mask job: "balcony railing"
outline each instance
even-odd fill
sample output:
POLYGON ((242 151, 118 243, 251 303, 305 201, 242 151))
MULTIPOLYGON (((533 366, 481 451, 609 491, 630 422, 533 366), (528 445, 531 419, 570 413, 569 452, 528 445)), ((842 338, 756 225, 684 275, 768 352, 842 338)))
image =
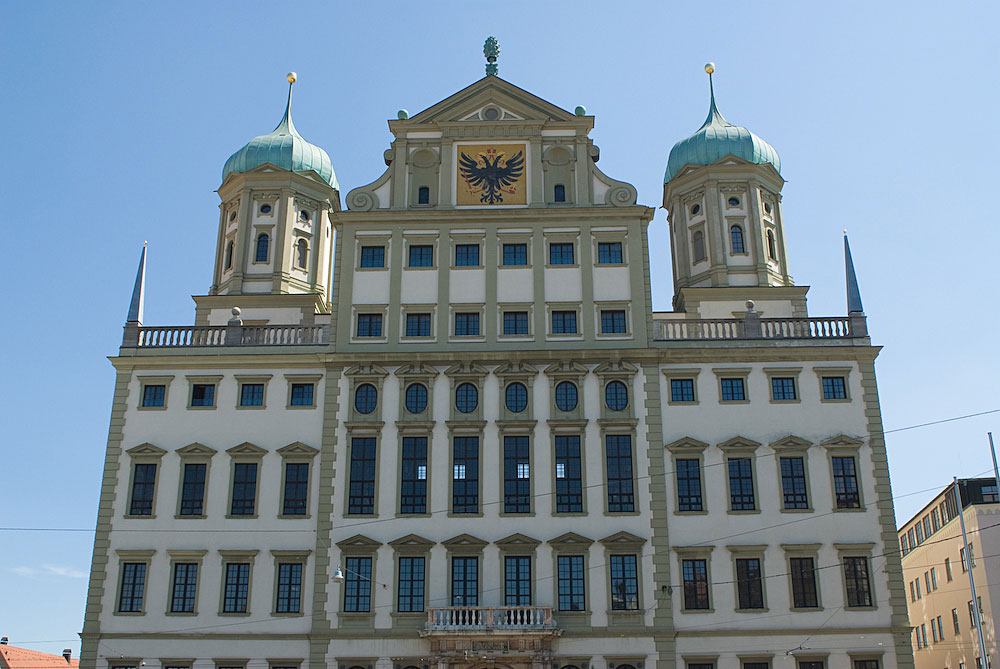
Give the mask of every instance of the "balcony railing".
POLYGON ((748 312, 744 318, 671 320, 654 317, 654 340, 662 341, 717 340, 760 339, 769 340, 796 339, 823 339, 864 337, 868 334, 864 316, 799 318, 784 318, 762 319, 756 313, 748 312))
POLYGON ((461 631, 506 630, 518 631, 531 630, 555 630, 552 607, 536 606, 494 606, 492 607, 448 607, 428 609, 425 629, 429 631, 461 631))
POLYGON ((260 326, 236 325, 214 326, 155 326, 147 327, 127 324, 125 330, 122 347, 154 348, 249 346, 323 345, 328 343, 328 325, 266 325, 260 326))

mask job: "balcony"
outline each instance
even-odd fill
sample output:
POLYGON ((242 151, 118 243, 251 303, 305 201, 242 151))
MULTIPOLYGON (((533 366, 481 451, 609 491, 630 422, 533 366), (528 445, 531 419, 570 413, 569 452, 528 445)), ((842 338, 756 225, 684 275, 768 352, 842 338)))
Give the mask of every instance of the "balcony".
POLYGON ((425 633, 461 633, 465 632, 478 633, 488 632, 494 634, 507 632, 521 634, 525 632, 554 632, 556 628, 552 607, 540 606, 485 606, 483 607, 445 607, 428 609, 425 628, 425 633))
POLYGON ((289 346, 326 345, 329 340, 329 325, 269 325, 253 326, 238 324, 218 326, 156 326, 148 327, 126 324, 122 347, 141 349, 161 348, 226 347, 245 346, 289 346))
POLYGON ((844 317, 784 318, 761 319, 756 312, 747 312, 743 318, 711 319, 672 319, 657 314, 653 315, 654 341, 786 340, 797 339, 838 339, 861 338, 868 336, 865 316, 861 314, 844 317))

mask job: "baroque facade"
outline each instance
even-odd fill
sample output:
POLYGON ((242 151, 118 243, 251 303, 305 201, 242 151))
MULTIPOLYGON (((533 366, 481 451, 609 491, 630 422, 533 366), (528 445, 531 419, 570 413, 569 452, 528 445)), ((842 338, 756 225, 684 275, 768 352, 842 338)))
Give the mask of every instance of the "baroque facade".
POLYGON ((871 345, 848 252, 848 316, 809 318, 805 292, 789 275, 777 152, 752 132, 725 121, 712 98, 706 124, 671 150, 663 196, 671 234, 675 311, 652 311, 647 230, 655 210, 637 204, 636 188, 602 173, 586 110, 566 111, 496 76, 495 53, 486 77, 412 117, 400 111, 380 179, 349 191, 344 211, 329 156, 296 132, 289 107, 275 132, 255 138, 228 160, 224 168, 213 286, 197 303, 194 326, 150 327, 142 323, 145 249, 115 370, 117 374, 83 637, 83 667, 193 669, 532 667, 599 669, 871 669, 913 665, 902 582, 871 345))

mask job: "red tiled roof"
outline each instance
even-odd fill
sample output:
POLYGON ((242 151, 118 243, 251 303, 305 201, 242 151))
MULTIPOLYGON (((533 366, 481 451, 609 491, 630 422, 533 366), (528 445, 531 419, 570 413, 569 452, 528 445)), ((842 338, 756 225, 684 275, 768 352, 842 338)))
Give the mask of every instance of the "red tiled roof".
POLYGON ((54 655, 37 651, 5 645, 0 645, 0 664, 5 669, 77 669, 79 665, 79 659, 71 659, 68 663, 62 655, 54 655))

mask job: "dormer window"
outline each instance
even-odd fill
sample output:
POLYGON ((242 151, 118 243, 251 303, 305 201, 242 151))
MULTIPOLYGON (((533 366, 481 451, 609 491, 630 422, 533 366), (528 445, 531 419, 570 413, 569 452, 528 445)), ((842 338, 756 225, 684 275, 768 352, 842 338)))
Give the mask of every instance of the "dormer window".
POLYGON ((269 235, 265 233, 261 233, 257 239, 255 255, 255 262, 267 262, 269 247, 269 235))
POLYGON ((429 187, 425 186, 421 186, 418 190, 417 204, 424 205, 429 204, 429 187))
POLYGON ((566 201, 565 186, 561 184, 554 185, 554 202, 560 203, 566 201))
POLYGON ((300 239, 297 243, 297 266, 301 269, 307 269, 308 251, 308 244, 305 239, 300 239))

